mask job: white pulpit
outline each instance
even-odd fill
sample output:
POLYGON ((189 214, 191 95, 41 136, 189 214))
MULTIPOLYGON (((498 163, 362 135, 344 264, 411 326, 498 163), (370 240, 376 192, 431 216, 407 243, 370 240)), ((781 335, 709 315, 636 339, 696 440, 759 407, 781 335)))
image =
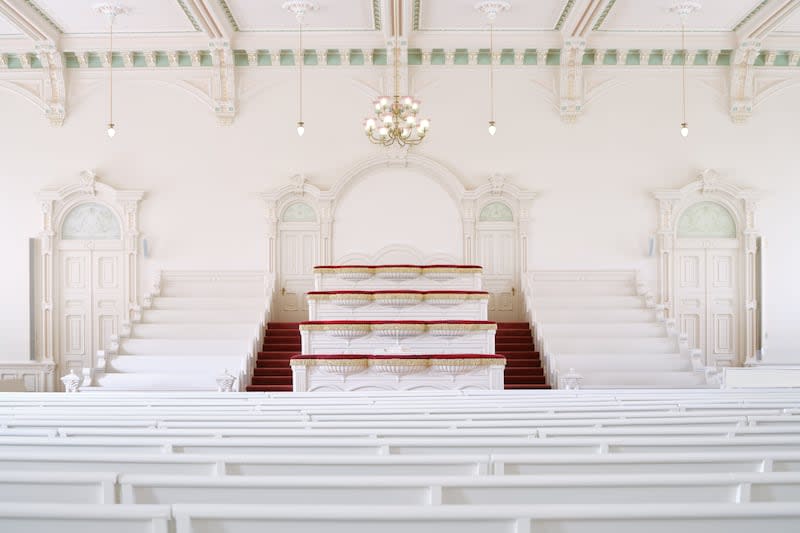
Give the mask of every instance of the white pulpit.
POLYGON ((505 358, 499 355, 485 354, 419 355, 385 355, 365 354, 361 355, 322 354, 294 356, 291 360, 293 379, 294 392, 334 391, 429 390, 503 390, 505 358))

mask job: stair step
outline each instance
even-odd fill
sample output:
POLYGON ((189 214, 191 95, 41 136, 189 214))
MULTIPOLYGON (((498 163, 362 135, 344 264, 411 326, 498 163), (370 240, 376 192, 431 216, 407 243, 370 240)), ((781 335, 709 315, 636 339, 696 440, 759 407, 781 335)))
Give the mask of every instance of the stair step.
POLYGON ((551 389, 551 386, 547 384, 505 384, 504 388, 508 390, 527 389, 539 389, 546 390, 551 389))
POLYGON ((251 385, 246 388, 247 392, 293 392, 293 385, 251 385))
POLYGON ((256 368, 253 375, 261 377, 280 377, 284 378, 288 377, 291 382, 292 370, 290 367, 283 367, 279 368, 256 368))
POLYGON ((285 322, 268 322, 267 328, 271 330, 286 329, 297 329, 299 332, 299 322, 283 323, 285 322))
POLYGON ((283 376, 254 376, 252 383, 254 385, 286 385, 288 380, 289 383, 291 380, 283 376))

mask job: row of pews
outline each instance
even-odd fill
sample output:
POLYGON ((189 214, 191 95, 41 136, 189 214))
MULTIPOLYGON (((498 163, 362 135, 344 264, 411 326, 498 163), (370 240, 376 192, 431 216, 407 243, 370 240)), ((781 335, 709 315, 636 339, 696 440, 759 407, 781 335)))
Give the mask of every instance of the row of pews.
POLYGON ((783 532, 800 531, 800 392, 789 390, 716 391, 712 390, 655 391, 474 391, 275 394, 212 393, 0 394, 0 531, 160 532, 359 531, 560 532, 750 532, 762 528, 783 532))

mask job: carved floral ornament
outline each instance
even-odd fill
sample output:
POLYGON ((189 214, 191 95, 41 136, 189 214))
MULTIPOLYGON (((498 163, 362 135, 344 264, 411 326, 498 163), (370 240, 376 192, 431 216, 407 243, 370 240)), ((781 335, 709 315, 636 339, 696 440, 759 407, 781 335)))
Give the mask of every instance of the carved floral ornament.
POLYGON ((654 196, 659 202, 659 229, 661 233, 670 232, 683 233, 687 236, 698 236, 705 231, 716 237, 726 235, 731 237, 731 226, 735 237, 736 230, 755 231, 755 212, 761 192, 755 190, 741 188, 725 180, 715 170, 707 169, 700 174, 696 180, 679 189, 664 189, 655 191, 654 196))

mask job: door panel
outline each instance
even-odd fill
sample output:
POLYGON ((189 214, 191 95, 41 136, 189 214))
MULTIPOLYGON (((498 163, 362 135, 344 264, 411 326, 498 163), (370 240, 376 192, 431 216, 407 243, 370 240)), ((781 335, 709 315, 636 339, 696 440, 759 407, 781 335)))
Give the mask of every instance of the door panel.
POLYGON ((90 280, 91 280, 91 251, 65 251, 60 254, 61 285, 60 307, 61 311, 59 351, 62 357, 65 373, 73 369, 80 373, 80 369, 90 361, 92 345, 91 324, 92 300, 90 280))
POLYGON ((512 229, 478 229, 478 262, 483 268, 483 279, 484 289, 490 293, 489 306, 489 319, 497 321, 510 321, 519 320, 521 315, 518 300, 517 282, 519 274, 517 270, 516 231, 512 229))
POLYGON ((318 235, 316 231, 310 230, 285 230, 280 232, 280 258, 278 302, 278 315, 277 320, 286 321, 303 321, 308 319, 307 292, 313 289, 313 267, 318 263, 318 235))
POLYGON ((676 256, 678 277, 676 285, 676 299, 677 321, 681 331, 687 335, 690 347, 702 350, 707 365, 726 366, 737 364, 738 342, 738 289, 737 250, 729 242, 727 248, 695 248, 679 249, 676 256))

